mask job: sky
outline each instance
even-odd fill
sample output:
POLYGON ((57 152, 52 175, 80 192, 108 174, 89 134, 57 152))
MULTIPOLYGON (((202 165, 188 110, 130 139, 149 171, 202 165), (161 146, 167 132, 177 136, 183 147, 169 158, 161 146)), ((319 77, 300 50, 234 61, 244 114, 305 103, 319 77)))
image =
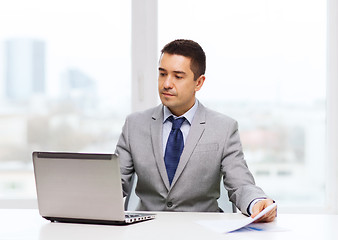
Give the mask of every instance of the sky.
MULTIPOLYGON (((244 100, 255 101, 306 102, 325 99, 326 43, 326 2, 319 0, 239 0, 235 1, 213 0, 209 1, 193 0, 160 0, 158 13, 159 27, 158 36, 159 48, 175 38, 190 38, 200 43, 207 54, 207 80, 200 94, 202 98, 213 100, 239 101, 244 100)), ((31 38, 45 41, 47 48, 47 91, 50 96, 58 96, 61 87, 60 78, 68 68, 78 68, 97 82, 100 95, 111 96, 113 90, 117 98, 130 96, 131 57, 131 1, 120 0, 116 1, 108 0, 63 0, 59 1, 47 0, 0 0, 0 53, 4 53, 4 41, 13 38, 31 38)), ((0 67, 0 84, 4 84, 4 69, 0 67)), ((4 54, 0 54, 0 66, 5 66, 4 54)))
MULTIPOLYGON (((131 32, 130 7, 130 1, 115 1, 103 0, 93 1, 63 0, 59 1, 43 0, 14 0, 8 1, 0 0, 0 29, 1 53, 5 52, 4 51, 4 41, 14 38, 24 38, 41 40, 46 42, 46 62, 47 70, 48 92, 51 96, 59 94, 60 79, 65 71, 69 68, 75 68, 80 69, 90 77, 95 79, 98 83, 100 92, 104 94, 110 94, 117 84, 123 87, 128 86, 130 77, 130 36, 131 32)), ((1 60, 4 64, 4 56, 1 54, 1 60)), ((2 76, 4 75, 2 68, 2 76)))

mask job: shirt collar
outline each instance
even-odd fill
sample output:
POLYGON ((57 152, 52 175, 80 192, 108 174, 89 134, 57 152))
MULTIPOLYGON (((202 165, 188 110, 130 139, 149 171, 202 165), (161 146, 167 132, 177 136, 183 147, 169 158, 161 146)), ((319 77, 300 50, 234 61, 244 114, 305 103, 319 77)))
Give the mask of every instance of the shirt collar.
POLYGON ((181 116, 176 116, 173 114, 171 112, 168 107, 164 106, 164 110, 163 112, 164 116, 163 120, 164 118, 163 124, 166 120, 167 122, 168 117, 173 116, 174 118, 175 119, 179 117, 185 117, 191 126, 191 124, 192 122, 195 114, 198 107, 198 103, 199 103, 197 99, 196 98, 195 103, 191 109, 190 109, 185 113, 181 116))

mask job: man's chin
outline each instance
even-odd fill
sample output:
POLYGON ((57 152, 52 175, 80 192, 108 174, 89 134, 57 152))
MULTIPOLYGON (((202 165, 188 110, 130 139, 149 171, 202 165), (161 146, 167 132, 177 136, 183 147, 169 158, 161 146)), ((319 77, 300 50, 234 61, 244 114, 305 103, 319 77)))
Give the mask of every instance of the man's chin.
POLYGON ((162 104, 170 109, 170 110, 175 108, 175 103, 172 101, 165 101, 161 100, 162 104))
POLYGON ((169 106, 174 104, 174 100, 173 97, 168 97, 162 96, 160 99, 163 105, 164 105, 168 107, 169 107, 169 106))
POLYGON ((171 102, 166 101, 162 101, 162 104, 167 107, 170 108, 174 106, 174 104, 169 103, 171 102))

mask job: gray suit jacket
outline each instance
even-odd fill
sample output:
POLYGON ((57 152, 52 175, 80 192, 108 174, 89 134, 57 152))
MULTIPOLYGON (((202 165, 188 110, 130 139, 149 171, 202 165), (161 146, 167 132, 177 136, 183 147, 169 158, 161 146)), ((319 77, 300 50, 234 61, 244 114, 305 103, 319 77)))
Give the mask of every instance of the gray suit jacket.
POLYGON ((128 194, 130 179, 135 171, 139 179, 136 186, 136 193, 140 199, 138 210, 165 211, 219 211, 217 200, 220 195, 220 180, 223 175, 224 185, 228 192, 229 198, 243 213, 248 214, 247 209, 253 199, 267 197, 261 189, 257 187, 244 159, 236 121, 226 116, 206 108, 200 102, 193 120, 176 173, 171 186, 169 184, 163 157, 162 135, 163 117, 163 105, 145 111, 131 114, 127 118, 115 151, 119 155, 124 195, 128 194))

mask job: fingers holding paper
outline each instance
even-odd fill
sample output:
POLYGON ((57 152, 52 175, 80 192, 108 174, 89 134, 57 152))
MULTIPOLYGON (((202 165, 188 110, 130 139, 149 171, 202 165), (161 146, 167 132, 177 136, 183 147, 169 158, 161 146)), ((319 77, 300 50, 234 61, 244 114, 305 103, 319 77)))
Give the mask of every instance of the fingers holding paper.
MULTIPOLYGON (((271 199, 264 199, 260 201, 256 202, 252 209, 252 213, 251 217, 253 218, 266 208, 274 203, 275 202, 271 199)), ((256 223, 259 222, 273 222, 277 214, 277 207, 276 205, 273 209, 265 214, 260 218, 255 221, 256 223)))

